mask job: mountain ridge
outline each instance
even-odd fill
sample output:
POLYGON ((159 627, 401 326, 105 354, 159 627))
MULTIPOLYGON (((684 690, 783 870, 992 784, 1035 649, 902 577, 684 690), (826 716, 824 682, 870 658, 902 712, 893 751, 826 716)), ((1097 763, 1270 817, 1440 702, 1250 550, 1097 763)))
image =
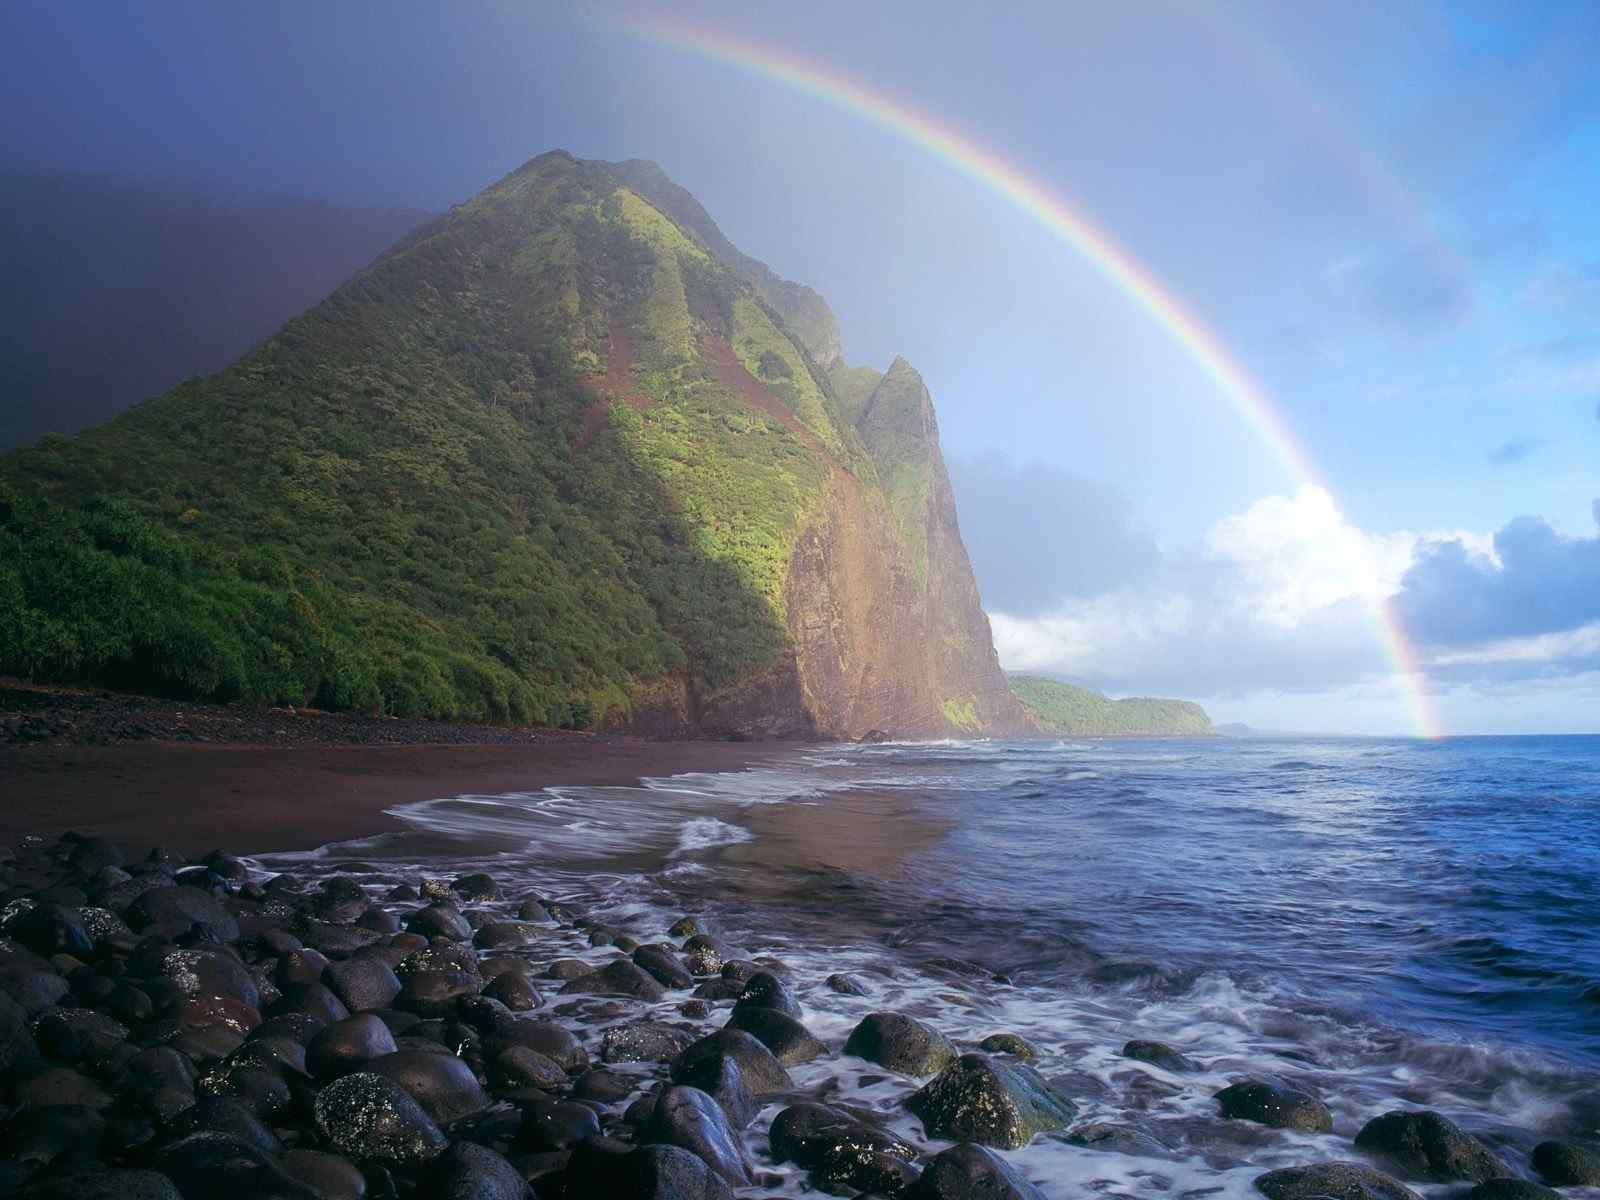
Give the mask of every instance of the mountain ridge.
POLYGON ((55 438, 0 461, 0 668, 51 679, 83 678, 181 694, 422 715, 623 728, 666 735, 854 736, 875 728, 930 734, 1025 730, 1029 723, 1004 683, 960 536, 927 391, 908 364, 894 364, 895 394, 915 395, 928 419, 879 445, 883 468, 833 387, 838 327, 822 298, 736 251, 689 195, 648 164, 590 163, 559 151, 540 156, 406 237, 230 368, 172 390, 73 440, 55 438), (886 470, 918 481, 896 499, 879 480, 886 470))

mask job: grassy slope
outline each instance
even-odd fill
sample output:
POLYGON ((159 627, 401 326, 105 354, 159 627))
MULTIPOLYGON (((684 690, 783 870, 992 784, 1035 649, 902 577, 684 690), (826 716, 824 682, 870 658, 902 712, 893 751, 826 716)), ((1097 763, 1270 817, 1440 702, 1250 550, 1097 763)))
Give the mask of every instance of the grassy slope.
POLYGON ((784 565, 830 468, 801 438, 712 378, 700 348, 707 331, 783 361, 802 422, 851 467, 862 468, 854 431, 838 429, 832 387, 765 313, 750 283, 598 165, 546 155, 418 233, 233 367, 176 389, 99 429, 0 460, 0 670, 53 679, 88 678, 180 694, 421 715, 580 724, 626 701, 637 683, 688 670, 713 690, 764 669, 786 644, 781 605, 784 565), (585 380, 603 372, 616 326, 636 347, 631 376, 647 407, 611 404, 608 427, 584 441, 584 415, 596 396, 585 380))
POLYGON ((1037 720, 1044 734, 1093 736, 1210 736, 1215 732, 1203 707, 1188 701, 1150 698, 1127 698, 1114 701, 1089 690, 1037 676, 1013 674, 1008 677, 1014 694, 1037 720))

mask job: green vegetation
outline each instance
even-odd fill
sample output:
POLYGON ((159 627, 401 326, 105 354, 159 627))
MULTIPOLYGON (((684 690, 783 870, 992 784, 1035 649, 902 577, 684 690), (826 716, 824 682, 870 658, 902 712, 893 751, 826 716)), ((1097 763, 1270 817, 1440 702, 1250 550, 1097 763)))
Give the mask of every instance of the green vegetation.
POLYGON ((1170 736, 1193 737, 1212 736, 1214 731, 1209 717, 1201 706, 1188 701, 1148 698, 1127 698, 1114 701, 1092 691, 1038 676, 1012 674, 1008 676, 1012 691, 1045 733, 1072 736, 1170 736))
POLYGON ((964 699, 946 698, 941 703, 941 712, 948 724, 960 731, 975 734, 981 732, 982 726, 976 712, 976 706, 974 697, 968 697, 964 699))
POLYGON ((934 481, 934 451, 937 447, 937 429, 933 422, 931 400, 920 376, 904 359, 897 358, 864 402, 856 422, 861 439, 869 451, 918 575, 925 579, 927 570, 927 512, 934 481))
POLYGON ((834 365, 829 372, 830 381, 846 419, 853 425, 858 423, 868 400, 882 379, 882 373, 871 367, 851 367, 841 362, 834 365))
POLYGON ((575 725, 602 720, 651 682, 678 675, 713 691, 771 666, 788 644, 783 611, 785 572, 795 542, 823 496, 829 460, 716 377, 705 357, 705 336, 717 332, 848 470, 871 471, 827 381, 742 273, 703 250, 704 239, 626 187, 604 166, 547 154, 417 233, 233 367, 147 402, 105 427, 0 459, 0 669, 42 679, 87 680, 178 695, 416 715, 575 725), (614 329, 636 347, 631 380, 650 403, 641 409, 598 395, 594 381, 616 349, 614 329))

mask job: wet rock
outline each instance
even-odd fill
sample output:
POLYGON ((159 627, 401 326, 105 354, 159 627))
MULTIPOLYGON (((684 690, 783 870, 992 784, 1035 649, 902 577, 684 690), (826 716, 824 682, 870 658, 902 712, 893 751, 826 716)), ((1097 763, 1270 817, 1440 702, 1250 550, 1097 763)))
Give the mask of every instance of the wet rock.
POLYGON ((403 986, 395 1001, 395 1007, 426 1017, 439 1017, 453 1013, 460 998, 477 995, 482 980, 476 975, 458 971, 423 970, 406 975, 403 986))
POLYGON ((1600 1152, 1571 1142, 1550 1140, 1538 1144, 1533 1150, 1531 1160, 1533 1168, 1545 1182, 1553 1187, 1574 1186, 1600 1186, 1600 1152))
POLYGON ((156 1046, 143 1049, 125 1064, 116 1082, 117 1093, 159 1119, 169 1119, 194 1103, 197 1074, 192 1061, 169 1046, 156 1046))
POLYGON ((398 916, 386 909, 369 906, 356 921, 356 927, 379 934, 390 935, 399 932, 402 926, 398 916))
POLYGON ((314 948, 330 959, 336 960, 349 958, 364 950, 374 947, 383 940, 383 935, 372 930, 356 926, 317 921, 305 921, 300 929, 307 947, 314 948))
POLYGON ((615 1027, 606 1031, 602 1039, 601 1060, 608 1063, 641 1062, 668 1062, 684 1051, 694 1040, 693 1035, 677 1027, 656 1022, 643 1021, 615 1027))
POLYGON ((816 1103, 801 1103, 785 1109, 772 1123, 770 1134, 773 1157, 780 1162, 794 1162, 808 1171, 813 1185, 827 1192, 848 1194, 859 1191, 888 1195, 900 1195, 916 1175, 909 1165, 915 1158, 916 1150, 886 1130, 865 1121, 843 1109, 816 1103))
POLYGON ((905 1075, 923 1076, 937 1073, 955 1060, 958 1055, 953 1045, 941 1034, 913 1018, 890 1012, 877 1012, 866 1016, 852 1032, 844 1047, 844 1054, 861 1058, 905 1075))
POLYGON ((136 932, 154 929, 181 931, 193 928, 209 940, 219 942, 233 942, 239 937, 239 922, 216 898, 197 888, 178 886, 162 886, 143 892, 126 908, 125 919, 136 932))
POLYGON ((279 957, 276 975, 280 987, 289 987, 300 984, 310 984, 320 981, 331 964, 329 959, 319 951, 302 946, 286 952, 279 957))
POLYGON ((86 930, 78 911, 59 904, 38 904, 7 924, 7 934, 35 953, 47 957, 61 953, 87 958, 93 953, 93 942, 86 930))
POLYGON ((811 1061, 827 1053, 827 1046, 816 1038, 797 1020, 776 1009, 770 1008, 742 1008, 736 1007, 726 1027, 742 1030, 758 1039, 783 1066, 792 1066, 811 1061))
POLYGON ((760 1108, 745 1085, 737 1062, 726 1054, 702 1058, 681 1074, 678 1081, 710 1095, 721 1107, 733 1128, 740 1129, 748 1127, 760 1108))
POLYGON ((556 1062, 547 1056, 525 1046, 513 1045, 502 1049, 493 1060, 493 1076, 500 1086, 509 1088, 532 1087, 554 1090, 567 1086, 568 1073, 556 1062))
POLYGON ((350 1015, 349 1011, 333 992, 322 983, 295 984, 284 989, 283 998, 273 1007, 272 1016, 301 1012, 323 1025, 346 1018, 350 1015))
POLYGON ((564 1196, 626 1199, 631 1200, 733 1200, 730 1187, 694 1154, 675 1146, 656 1145, 634 1149, 607 1139, 593 1139, 576 1147, 563 1174, 564 1196))
POLYGON ((45 1070, 16 1085, 11 1094, 16 1104, 34 1107, 66 1105, 102 1110, 113 1104, 113 1097, 86 1075, 66 1067, 53 1067, 45 1070))
POLYGON ((32 1035, 41 1053, 49 1057, 71 1065, 100 1063, 123 1044, 128 1034, 127 1028, 111 1018, 89 1009, 71 1008, 48 1009, 33 1022, 32 1035))
POLYGON ((440 1200, 523 1200, 528 1188, 521 1173, 501 1155, 490 1149, 470 1142, 458 1141, 436 1160, 432 1168, 427 1194, 440 1200))
POLYGON ((534 1151, 553 1151, 567 1149, 588 1138, 598 1136, 600 1131, 597 1115, 593 1109, 581 1103, 548 1099, 536 1099, 523 1106, 519 1144, 534 1151))
POLYGON ((0 1066, 4 1065, 7 1049, 5 1041, 11 1018, 6 1015, 8 1005, 21 1012, 23 1021, 58 1003, 68 995, 69 987, 68 982, 41 960, 34 960, 40 963, 37 967, 21 964, 0 968, 0 1066))
POLYGON ((643 945, 632 952, 632 961, 665 988, 688 988, 694 985, 693 977, 680 961, 672 947, 663 945, 643 945))
POLYGON ((461 875, 451 882, 450 890, 467 902, 488 902, 498 898, 499 892, 496 882, 490 874, 482 872, 461 875))
POLYGON ((791 1090, 793 1083, 786 1069, 761 1042, 741 1030, 724 1028, 693 1043, 672 1061, 671 1076, 674 1083, 688 1083, 704 1062, 725 1056, 736 1062, 742 1082, 752 1096, 757 1098, 791 1090))
POLYGON ((1254 1186, 1271 1200, 1419 1200, 1418 1195, 1397 1181, 1363 1164, 1351 1162, 1330 1162, 1310 1166, 1285 1168, 1269 1172, 1255 1179, 1254 1186))
MULTIPOLYGON (((20 1063, 33 1059, 38 1053, 38 1048, 31 1031, 27 1011, 7 996, 0 993, 0 1073, 11 1071, 20 1063)), ((66 981, 62 981, 63 993, 66 981)))
POLYGON ((171 951, 161 958, 160 972, 184 996, 224 996, 254 1008, 261 1004, 259 988, 255 979, 237 958, 224 950, 180 949, 171 951))
POLYGON ((352 1013, 365 1012, 389 1007, 402 992, 401 981, 387 963, 373 959, 354 958, 330 964, 325 975, 326 983, 352 1013))
POLYGON ((51 1176, 32 1182, 17 1194, 17 1200, 184 1200, 173 1182, 164 1175, 151 1170, 120 1168, 91 1168, 51 1176))
POLYGON ((170 1179, 185 1197, 241 1197, 277 1200, 318 1200, 315 1193, 286 1174, 271 1154, 243 1139, 227 1133, 204 1131, 190 1134, 162 1148, 152 1162, 160 1173, 170 1179))
POLYGON ((289 1107, 292 1096, 287 1080, 280 1068, 234 1054, 204 1072, 196 1084, 197 1096, 236 1100, 264 1118, 275 1119, 289 1107))
POLYGON ((514 1020, 495 1033, 498 1046, 520 1045, 535 1051, 554 1061, 565 1071, 576 1072, 589 1068, 589 1056, 577 1039, 568 1029, 556 1023, 522 1018, 514 1020))
POLYGON ((1069 1144, 1093 1150, 1117 1153, 1133 1157, 1169 1158, 1173 1156, 1165 1145, 1154 1136, 1134 1126, 1101 1122, 1093 1122, 1073 1127, 1062 1139, 1069 1144))
POLYGON ((796 1020, 802 1017, 801 1006, 791 987, 775 974, 767 971, 757 971, 745 980, 737 998, 735 1011, 759 1008, 776 1010, 796 1020))
POLYGON ((735 1187, 747 1186, 751 1181, 750 1167, 739 1141, 722 1109, 712 1097, 692 1087, 674 1086, 660 1093, 639 1127, 638 1140, 643 1145, 660 1144, 677 1146, 696 1154, 719 1176, 735 1187))
POLYGON ((468 946, 446 942, 421 946, 408 954, 397 968, 397 973, 403 980, 412 974, 426 971, 443 972, 457 972, 481 977, 480 961, 477 954, 468 946))
POLYGON ((1328 1132, 1332 1130, 1332 1115, 1324 1104, 1308 1094, 1260 1080, 1247 1080, 1222 1089, 1215 1096, 1222 1118, 1251 1121, 1271 1127, 1310 1132, 1328 1132))
POLYGON ((388 1026, 374 1013, 362 1013, 328 1025, 312 1037, 306 1049, 306 1062, 309 1073, 315 1078, 325 1080, 359 1070, 372 1060, 394 1053, 397 1048, 395 1040, 388 1026))
POLYGON ((703 1000, 697 999, 690 999, 678 1005, 678 1012, 683 1016, 691 1020, 700 1021, 709 1017, 713 1010, 711 1004, 703 1000))
POLYGON ((628 996, 653 1003, 662 1000, 665 994, 661 986, 649 975, 632 962, 619 959, 598 970, 571 980, 562 987, 562 994, 595 994, 628 996))
POLYGON ((45 1164, 61 1159, 82 1159, 96 1156, 106 1128, 105 1119, 96 1109, 80 1106, 52 1106, 21 1110, 9 1119, 0 1133, 0 1160, 34 1164, 45 1164))
POLYGON ((634 1093, 640 1081, 635 1077, 597 1068, 587 1072, 573 1084, 572 1099, 589 1100, 608 1105, 619 1102, 634 1093))
POLYGON ((482 926, 473 935, 473 945, 481 950, 490 951, 519 948, 533 943, 537 938, 537 931, 530 926, 520 922, 498 922, 482 926))
POLYGON ((1005 1149, 1020 1149, 1037 1133, 1062 1128, 1074 1118, 1076 1111, 1071 1102, 1053 1092, 1043 1078, 1029 1067, 1000 1062, 978 1053, 964 1054, 906 1100, 907 1107, 920 1118, 929 1136, 978 1143, 1005 1149))
POLYGON ((826 978, 825 983, 828 988, 837 994, 861 997, 869 995, 867 988, 854 976, 844 973, 835 973, 826 978))
POLYGON ((675 938, 687 938, 702 933, 700 927, 694 918, 686 916, 679 919, 668 928, 668 936, 675 938))
POLYGON ((494 977, 484 988, 482 994, 487 997, 502 1002, 511 1012, 524 1012, 538 1007, 543 1001, 525 975, 512 971, 506 971, 494 977))
POLYGON ((167 1132, 180 1136, 198 1132, 210 1132, 230 1135, 268 1153, 276 1153, 281 1147, 277 1138, 260 1118, 245 1105, 233 1098, 208 1096, 202 1098, 169 1123, 167 1132))
POLYGON ((407 930, 429 938, 439 937, 454 941, 468 941, 474 934, 469 923, 456 908, 447 904, 433 904, 415 911, 406 919, 405 926, 407 930))
POLYGON ((1553 1189, 1528 1180, 1513 1178, 1496 1178, 1481 1182, 1465 1193, 1463 1200, 1561 1200, 1561 1194, 1553 1189))
POLYGON ((1398 1111, 1385 1114, 1367 1123, 1354 1140, 1357 1148, 1395 1169, 1401 1176, 1438 1182, 1467 1181, 1480 1182, 1509 1175, 1506 1166, 1481 1142, 1438 1113, 1430 1111, 1398 1111))
POLYGON ((220 1026, 242 1035, 247 1034, 261 1023, 260 1013, 254 1008, 240 1001, 218 995, 209 995, 187 999, 180 1006, 177 1017, 181 1025, 190 1029, 203 1029, 220 1026))
POLYGON ((545 978, 555 980, 574 980, 590 974, 595 969, 582 959, 564 958, 555 960, 548 965, 544 973, 545 978))
POLYGON ((404 1164, 428 1161, 438 1156, 447 1147, 447 1140, 434 1121, 412 1096, 392 1080, 372 1073, 362 1072, 348 1075, 328 1085, 318 1094, 315 1104, 315 1123, 327 1143, 337 1152, 358 1161, 371 1160, 404 1164))
POLYGON ((491 1102, 469 1065, 451 1053, 410 1050, 399 1050, 365 1064, 365 1071, 387 1078, 404 1088, 439 1125, 444 1126, 487 1107, 491 1102))
POLYGON ((554 918, 542 901, 535 897, 531 897, 524 900, 518 907, 517 914, 519 920, 543 923, 553 923, 554 918))
POLYGON ((297 1182, 308 1188, 322 1200, 363 1200, 367 1194, 367 1182, 359 1169, 349 1160, 339 1156, 312 1150, 296 1149, 282 1155, 280 1163, 285 1173, 297 1182))
POLYGON ((1043 1194, 1022 1176, 1019 1171, 991 1150, 969 1143, 962 1143, 945 1150, 933 1158, 917 1181, 905 1193, 908 1200, 1044 1200, 1043 1194))
POLYGON ((721 972, 727 960, 736 953, 733 949, 719 939, 703 933, 695 933, 687 938, 682 947, 684 966, 695 976, 714 976, 721 972))
POLYGON ((1143 1062, 1174 1073, 1193 1073, 1201 1070, 1200 1065, 1169 1045, 1158 1041, 1130 1040, 1122 1048, 1122 1055, 1127 1058, 1143 1062))
POLYGON ((147 993, 137 987, 125 982, 118 982, 106 998, 103 1007, 106 1013, 124 1024, 133 1025, 142 1024, 150 1020, 154 1012, 154 1005, 147 993))

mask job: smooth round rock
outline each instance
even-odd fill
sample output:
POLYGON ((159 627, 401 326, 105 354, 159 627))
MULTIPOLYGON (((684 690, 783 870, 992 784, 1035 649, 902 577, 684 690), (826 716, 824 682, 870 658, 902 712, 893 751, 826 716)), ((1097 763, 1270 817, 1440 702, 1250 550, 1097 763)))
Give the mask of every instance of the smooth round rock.
POLYGON ((1438 1113, 1426 1110, 1389 1112, 1367 1123, 1354 1140, 1357 1148, 1397 1170, 1402 1176, 1437 1182, 1467 1181, 1479 1182, 1508 1176, 1509 1172, 1500 1159, 1481 1142, 1438 1113))
POLYGON ((1253 1185, 1271 1200, 1419 1200, 1417 1194, 1394 1179, 1363 1164, 1351 1162, 1330 1162, 1310 1166, 1282 1168, 1257 1177, 1253 1185))
POLYGON ((335 1151, 358 1161, 371 1160, 405 1164, 432 1160, 445 1150, 449 1142, 436 1123, 413 1097, 390 1079, 367 1072, 360 1072, 339 1078, 319 1092, 315 1104, 315 1122, 324 1139, 335 1151))
POLYGON ((1215 1096, 1222 1117, 1249 1121, 1271 1127, 1311 1132, 1330 1132, 1332 1128, 1332 1114, 1322 1102, 1305 1093, 1275 1085, 1264 1080, 1247 1080, 1220 1090, 1215 1096))
POLYGON ((957 1050, 944 1036, 921 1022, 898 1013, 879 1012, 869 1014, 853 1030, 844 1047, 844 1054, 858 1057, 903 1075, 922 1076, 935 1074, 957 1059, 957 1050))

